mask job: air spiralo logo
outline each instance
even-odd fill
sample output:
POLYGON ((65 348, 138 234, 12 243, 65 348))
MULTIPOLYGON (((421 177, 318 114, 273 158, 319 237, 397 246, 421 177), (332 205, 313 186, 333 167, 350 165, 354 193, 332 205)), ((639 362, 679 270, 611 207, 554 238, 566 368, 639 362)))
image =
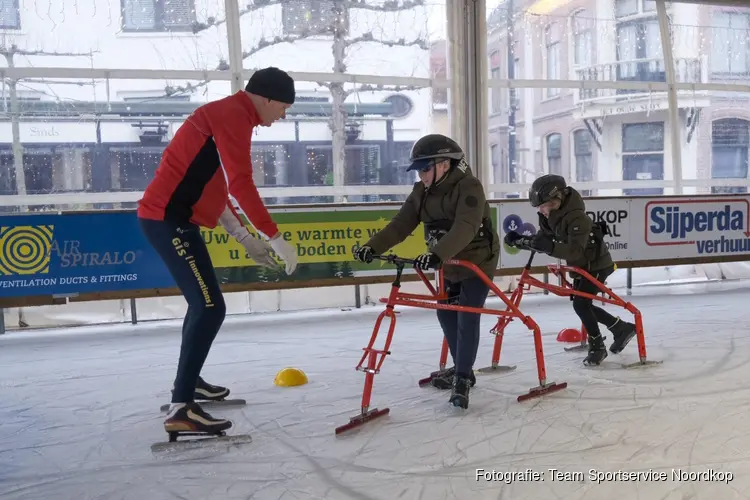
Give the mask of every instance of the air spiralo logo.
POLYGON ((36 226, 26 226, 0 227, 0 275, 24 275, 43 274, 49 272, 51 250, 53 238, 54 225, 40 225, 36 226))

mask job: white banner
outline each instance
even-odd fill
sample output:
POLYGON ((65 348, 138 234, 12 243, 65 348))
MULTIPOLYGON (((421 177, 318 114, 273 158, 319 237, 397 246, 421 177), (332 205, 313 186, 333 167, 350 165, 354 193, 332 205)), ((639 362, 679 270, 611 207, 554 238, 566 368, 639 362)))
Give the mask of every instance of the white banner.
POLYGON ((750 195, 724 195, 722 196, 698 196, 692 197, 631 199, 633 218, 631 248, 629 254, 633 260, 653 260, 685 258, 732 256, 744 261, 743 256, 750 256, 750 228, 748 220, 750 215, 750 195))
MULTIPOLYGON (((642 227, 642 222, 633 221, 639 217, 633 215, 631 207, 632 199, 624 198, 614 198, 612 199, 595 199, 585 200, 587 213, 594 222, 603 221, 607 223, 612 234, 605 237, 605 242, 610 251, 615 262, 633 259, 633 240, 644 232, 634 233, 633 228, 642 227)), ((497 204, 499 227, 499 233, 502 249, 499 266, 500 269, 525 267, 530 255, 528 251, 521 250, 509 247, 502 242, 508 231, 514 231, 526 235, 534 235, 538 229, 538 212, 525 199, 523 201, 504 201, 497 204)), ((537 266, 557 263, 557 259, 541 254, 536 254, 532 265, 537 266)))

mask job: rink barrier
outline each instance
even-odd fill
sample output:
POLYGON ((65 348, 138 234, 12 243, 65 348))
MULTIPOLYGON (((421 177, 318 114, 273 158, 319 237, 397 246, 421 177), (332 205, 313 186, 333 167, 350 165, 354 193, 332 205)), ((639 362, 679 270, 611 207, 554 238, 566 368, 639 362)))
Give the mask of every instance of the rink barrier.
MULTIPOLYGON (((139 298, 178 296, 179 291, 160 260, 141 233, 134 210, 103 210, 99 211, 30 212, 0 216, 0 308, 28 307, 105 300, 130 299, 133 322, 137 321, 135 301, 139 298)), ((247 258, 242 249, 221 227, 202 230, 224 292, 236 292, 314 288, 334 286, 354 286, 358 306, 360 285, 389 283, 392 278, 386 268, 373 269, 352 260, 352 251, 367 240, 370 234, 385 226, 401 206, 400 202, 325 204, 273 206, 270 211, 285 239, 298 249, 300 265, 292 277, 282 271, 261 268, 247 258)), ((594 220, 607 222, 611 232, 606 241, 619 268, 628 270, 627 289, 632 287, 631 269, 657 266, 747 261, 750 256, 750 195, 712 195, 586 198, 587 210, 594 220)), ((526 200, 491 200, 493 229, 498 233, 501 242, 500 257, 495 276, 518 276, 524 270, 526 255, 501 243, 505 235, 512 230, 528 234, 536 233, 538 217, 526 200)), ((392 249, 398 255, 417 255, 424 250, 423 229, 420 225, 404 242, 392 249)), ((530 272, 544 275, 555 259, 541 255, 530 272)), ((409 282, 421 279, 414 273, 405 272, 402 281, 409 282)))

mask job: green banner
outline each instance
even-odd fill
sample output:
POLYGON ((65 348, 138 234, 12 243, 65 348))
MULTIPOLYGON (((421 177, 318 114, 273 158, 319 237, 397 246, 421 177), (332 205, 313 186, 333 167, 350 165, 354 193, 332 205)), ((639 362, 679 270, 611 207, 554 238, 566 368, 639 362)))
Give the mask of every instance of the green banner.
MULTIPOLYGON (((353 260, 353 250, 364 244, 374 233, 385 227, 398 211, 393 209, 323 209, 311 208, 297 211, 286 210, 277 212, 271 209, 271 214, 285 240, 297 250, 299 262, 297 269, 291 276, 286 275, 283 268, 271 269, 260 266, 247 257, 242 246, 220 226, 212 230, 203 228, 202 233, 221 283, 228 284, 289 281, 309 281, 318 279, 351 278, 362 272, 367 275, 393 275, 393 266, 379 262, 364 264, 353 260)), ((423 225, 419 225, 406 240, 392 249, 393 253, 406 258, 415 257, 426 250, 423 225)), ((494 207, 492 211, 493 226, 496 226, 497 216, 494 207)), ((254 233, 253 227, 248 228, 254 233)))

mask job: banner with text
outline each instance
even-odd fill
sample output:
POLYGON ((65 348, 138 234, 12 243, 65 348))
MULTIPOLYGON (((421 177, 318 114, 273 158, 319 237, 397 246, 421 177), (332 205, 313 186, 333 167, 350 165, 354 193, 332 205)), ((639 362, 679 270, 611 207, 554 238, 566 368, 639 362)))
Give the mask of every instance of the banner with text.
POLYGON ((741 261, 750 256, 750 195, 723 195, 670 198, 633 199, 631 204, 635 219, 638 223, 633 228, 639 233, 633 238, 634 246, 632 253, 634 258, 654 260, 659 259, 720 257, 731 256, 741 261))
MULTIPOLYGON (((632 259, 632 243, 634 239, 630 199, 625 198, 619 199, 585 199, 587 213, 594 222, 605 221, 612 235, 605 237, 605 242, 616 262, 632 259)), ((500 238, 502 245, 499 268, 503 269, 524 267, 530 256, 530 252, 507 246, 503 241, 507 232, 514 231, 527 236, 534 235, 539 229, 539 217, 536 209, 526 201, 522 201, 505 201, 498 203, 500 238)), ((532 266, 539 266, 557 263, 557 259, 543 254, 536 254, 532 266)))
MULTIPOLYGON (((175 287, 174 282, 159 257, 142 234, 135 213, 102 212, 98 213, 0 216, 0 297, 43 296, 126 291, 175 287)), ((359 275, 387 275, 395 273, 393 268, 380 262, 365 264, 353 261, 353 251, 386 225, 396 213, 397 209, 332 209, 327 207, 319 209, 271 211, 284 239, 297 249, 299 264, 292 276, 286 275, 280 263, 279 268, 267 268, 258 265, 247 256, 242 246, 220 226, 214 229, 203 228, 202 233, 221 284, 246 284, 264 282, 299 281, 352 277, 359 275)), ((394 253, 407 257, 415 257, 426 250, 421 224, 406 240, 392 249, 394 253)))
POLYGON ((0 297, 77 294, 159 288, 174 286, 171 277, 141 232, 135 213, 103 213, 0 216, 0 297))

